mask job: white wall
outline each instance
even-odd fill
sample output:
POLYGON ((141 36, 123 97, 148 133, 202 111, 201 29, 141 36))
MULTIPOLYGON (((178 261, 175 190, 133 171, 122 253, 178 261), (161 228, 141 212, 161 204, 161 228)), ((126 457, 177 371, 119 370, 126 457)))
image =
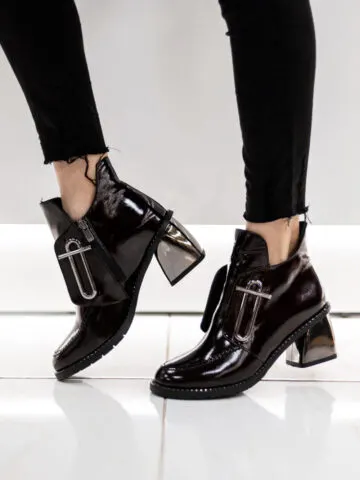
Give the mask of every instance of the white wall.
MULTIPOLYGON (((228 40, 216 0, 80 0, 78 4, 82 19, 90 69, 108 144, 121 150, 122 154, 114 153, 113 159, 121 176, 176 210, 179 218, 186 223, 239 224, 243 212, 244 196, 240 138, 233 86, 228 40)), ((311 165, 309 173, 308 196, 313 222, 323 224, 360 224, 359 151, 360 107, 360 0, 312 0, 318 33, 318 70, 311 165)), ((39 199, 57 192, 51 167, 41 167, 42 158, 34 127, 22 94, 2 53, 0 59, 0 132, 2 169, 0 195, 0 223, 32 223, 43 222, 38 206, 39 199)))

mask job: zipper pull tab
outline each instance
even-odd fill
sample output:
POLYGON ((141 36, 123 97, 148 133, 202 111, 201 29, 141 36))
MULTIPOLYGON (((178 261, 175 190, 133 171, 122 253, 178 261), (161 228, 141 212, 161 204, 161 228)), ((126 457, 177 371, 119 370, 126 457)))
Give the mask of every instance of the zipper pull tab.
POLYGON ((80 228, 83 232, 86 238, 89 243, 93 241, 94 240, 94 236, 92 232, 90 227, 85 219, 82 219, 77 222, 80 228))

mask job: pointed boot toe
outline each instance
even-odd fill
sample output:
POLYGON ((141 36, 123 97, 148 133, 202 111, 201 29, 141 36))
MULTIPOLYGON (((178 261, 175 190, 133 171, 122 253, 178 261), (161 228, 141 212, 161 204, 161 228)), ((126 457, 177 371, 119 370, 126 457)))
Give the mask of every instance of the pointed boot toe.
POLYGON ((122 339, 129 327, 131 322, 131 317, 127 317, 128 308, 127 301, 116 303, 112 305, 105 305, 98 307, 78 307, 77 309, 75 325, 71 331, 62 343, 54 353, 53 362, 56 377, 60 380, 66 379, 89 365, 89 360, 94 363, 115 347, 122 339), (126 318, 129 320, 126 324, 126 318))
MULTIPOLYGON (((155 375, 155 381, 160 384, 165 386, 170 385, 175 386, 177 381, 176 372, 176 370, 170 365, 163 364, 157 371, 155 375)), ((179 380, 180 380, 181 383, 181 377, 179 380)))

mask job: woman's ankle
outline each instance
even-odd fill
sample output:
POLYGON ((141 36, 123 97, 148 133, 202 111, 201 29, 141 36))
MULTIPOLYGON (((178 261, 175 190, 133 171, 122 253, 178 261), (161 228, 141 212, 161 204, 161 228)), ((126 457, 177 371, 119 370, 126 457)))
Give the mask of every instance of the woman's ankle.
POLYGON ((291 218, 290 221, 291 235, 289 251, 289 255, 291 255, 294 253, 298 246, 300 235, 300 222, 299 215, 296 216, 291 218))
POLYGON ((296 248, 298 243, 299 235, 299 216, 294 216, 296 217, 279 219, 273 222, 259 223, 255 223, 247 222, 246 229, 259 235, 265 240, 268 248, 269 262, 272 266, 286 261, 296 248))
POLYGON ((96 191, 96 168, 99 161, 103 158, 107 156, 107 152, 100 154, 91 154, 81 157, 72 159, 71 161, 55 161, 54 165, 60 190, 63 208, 73 220, 77 220, 83 217, 87 212, 93 202, 96 191))

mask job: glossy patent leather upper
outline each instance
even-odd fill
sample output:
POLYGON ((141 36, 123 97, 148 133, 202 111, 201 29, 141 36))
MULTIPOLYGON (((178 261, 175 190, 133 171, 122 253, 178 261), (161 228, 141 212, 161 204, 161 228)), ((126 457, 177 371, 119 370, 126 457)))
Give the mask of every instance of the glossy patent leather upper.
POLYGON ((78 306, 76 322, 73 329, 55 354, 54 364, 56 370, 60 370, 82 358, 95 349, 114 334, 126 319, 134 293, 134 287, 147 251, 167 213, 165 209, 150 198, 119 180, 116 175, 108 158, 104 158, 97 166, 96 198, 86 216, 79 222, 72 221, 62 208, 61 200, 57 198, 41 203, 46 218, 55 239, 55 251, 72 301, 78 306))
POLYGON ((238 230, 230 265, 222 267, 216 274, 209 296, 201 326, 206 333, 205 337, 195 349, 161 367, 156 376, 156 382, 173 387, 186 388, 196 387, 201 388, 221 386, 240 382, 249 378, 262 366, 278 346, 293 332, 321 309, 326 304, 322 288, 307 255, 305 240, 306 223, 301 224, 301 238, 297 251, 287 261, 275 266, 269 266, 266 244, 261 237, 247 231, 238 230), (248 291, 255 290, 262 296, 252 294, 248 291))

